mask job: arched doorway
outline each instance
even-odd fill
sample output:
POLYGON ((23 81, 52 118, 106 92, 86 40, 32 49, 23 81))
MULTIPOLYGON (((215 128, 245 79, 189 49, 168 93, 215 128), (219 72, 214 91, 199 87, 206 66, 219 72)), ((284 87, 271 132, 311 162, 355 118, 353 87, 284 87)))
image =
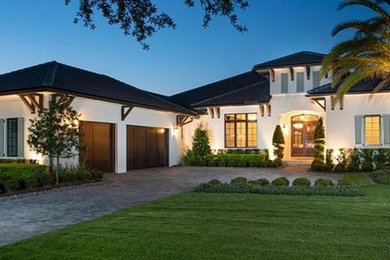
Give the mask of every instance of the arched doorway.
POLYGON ((291 117, 291 157, 313 157, 314 153, 314 134, 315 128, 319 118, 318 116, 304 114, 300 115, 291 117))

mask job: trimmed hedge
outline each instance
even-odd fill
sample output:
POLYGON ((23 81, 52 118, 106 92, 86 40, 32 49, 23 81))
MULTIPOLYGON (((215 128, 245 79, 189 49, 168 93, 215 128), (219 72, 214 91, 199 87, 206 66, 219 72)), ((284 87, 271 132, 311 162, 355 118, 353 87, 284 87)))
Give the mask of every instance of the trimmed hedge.
POLYGON ((247 183, 247 179, 244 177, 237 177, 233 179, 229 182, 232 184, 238 184, 247 183))
POLYGON ((334 184, 331 180, 327 179, 317 179, 315 182, 315 186, 331 187, 335 186, 334 185, 334 184))
POLYGON ((390 184, 390 169, 383 169, 381 170, 375 171, 370 174, 371 179, 375 182, 381 184, 390 184))
POLYGON ((283 177, 280 177, 278 178, 274 180, 273 180, 271 184, 275 186, 289 186, 289 180, 287 178, 283 177))
POLYGON ((16 163, 21 164, 38 164, 38 161, 37 160, 29 159, 0 159, 0 164, 16 163))
MULTIPOLYGON (((55 176, 49 172, 49 167, 43 165, 24 163, 0 163, 0 193, 4 193, 26 189, 35 189, 39 187, 51 185, 55 183, 55 176)), ((84 182, 88 180, 93 180, 97 181, 103 179, 103 172, 95 170, 90 170, 83 164, 77 166, 61 168, 59 174, 60 178, 60 182, 66 183, 79 182, 84 182)))
POLYGON ((261 154, 221 154, 213 155, 215 154, 211 154, 206 156, 207 166, 211 166, 212 167, 216 166, 241 167, 265 167, 269 166, 267 161, 265 160, 265 156, 261 154))
POLYGON ((295 186, 303 186, 310 187, 311 185, 311 181, 309 179, 301 177, 302 178, 298 178, 293 181, 292 185, 295 186))
POLYGON ((254 185, 258 185, 263 186, 270 185, 270 183, 267 179, 263 178, 260 178, 260 179, 248 181, 248 183, 254 185))
POLYGON ((299 195, 310 196, 314 195, 321 196, 343 196, 348 197, 363 196, 366 194, 357 186, 352 185, 346 186, 337 186, 333 187, 315 186, 311 187, 303 186, 291 186, 293 187, 269 185, 267 186, 252 185, 248 183, 244 184, 221 184, 211 185, 207 183, 199 185, 193 189, 193 192, 204 193, 247 193, 258 194, 281 195, 299 195))

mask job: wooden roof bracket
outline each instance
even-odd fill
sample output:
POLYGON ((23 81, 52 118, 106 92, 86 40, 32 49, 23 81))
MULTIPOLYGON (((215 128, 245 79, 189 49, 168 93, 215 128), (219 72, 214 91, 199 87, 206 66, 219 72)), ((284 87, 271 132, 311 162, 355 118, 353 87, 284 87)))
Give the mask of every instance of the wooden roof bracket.
POLYGON ((20 94, 19 96, 23 102, 27 107, 30 110, 31 114, 35 114, 38 110, 38 112, 43 110, 43 94, 31 93, 27 93, 29 94, 20 94))
POLYGON ((310 66, 306 66, 306 72, 307 80, 310 80, 311 74, 311 67, 310 66))
POLYGON ((212 119, 214 118, 214 108, 213 107, 209 107, 208 110, 208 112, 212 119))
POLYGON ((275 70, 271 68, 269 71, 270 71, 270 75, 272 83, 273 82, 275 82, 275 70))
POLYGON ((121 110, 121 120, 124 121, 127 117, 134 107, 135 106, 126 105, 122 105, 121 110))
POLYGON ((326 99, 324 98, 312 98, 313 101, 317 104, 325 111, 326 111, 326 99))
POLYGON ((192 122, 193 122, 193 118, 189 116, 181 115, 177 115, 176 118, 176 126, 179 127, 183 127, 183 126, 188 124, 192 122))
POLYGON ((290 73, 291 81, 294 81, 294 68, 292 67, 289 68, 290 73))
POLYGON ((56 104, 62 105, 63 104, 67 109, 76 97, 65 94, 60 94, 56 93, 51 96, 51 102, 52 102, 56 104))
POLYGON ((271 105, 268 103, 260 103, 259 105, 260 113, 261 117, 264 117, 265 115, 265 111, 267 111, 267 116, 270 117, 271 115, 271 105))

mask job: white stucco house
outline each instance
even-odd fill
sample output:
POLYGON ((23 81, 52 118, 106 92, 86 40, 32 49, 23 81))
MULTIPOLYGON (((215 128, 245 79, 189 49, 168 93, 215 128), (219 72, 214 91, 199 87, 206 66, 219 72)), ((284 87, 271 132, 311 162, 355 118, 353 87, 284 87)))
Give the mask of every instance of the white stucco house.
POLYGON ((388 88, 373 94, 375 81, 359 82, 339 103, 334 102, 337 89, 331 87, 331 75, 320 79, 319 74, 321 64, 324 54, 309 52, 300 52, 256 65, 248 72, 168 97, 144 91, 107 76, 76 68, 56 62, 51 62, 0 75, 0 158, 16 158, 35 159, 45 164, 46 159, 31 151, 26 142, 28 133, 29 119, 35 117, 40 109, 48 105, 49 101, 66 102, 82 115, 80 125, 83 129, 84 135, 83 141, 87 150, 72 162, 82 160, 92 167, 108 172, 113 171, 120 173, 133 169, 162 166, 178 165, 183 148, 191 146, 193 131, 201 123, 208 128, 213 151, 229 149, 265 149, 272 150, 272 136, 276 125, 281 125, 285 139, 285 160, 311 159, 313 155, 313 130, 319 118, 323 118, 326 132, 326 147, 336 151, 340 148, 390 148, 390 93, 388 88))

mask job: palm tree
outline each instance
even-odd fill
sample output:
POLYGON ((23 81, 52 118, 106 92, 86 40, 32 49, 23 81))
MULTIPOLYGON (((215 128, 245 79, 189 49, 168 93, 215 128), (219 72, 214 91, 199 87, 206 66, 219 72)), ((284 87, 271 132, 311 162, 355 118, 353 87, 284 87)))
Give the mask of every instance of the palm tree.
POLYGON ((378 91, 386 86, 390 83, 390 13, 385 9, 390 7, 390 0, 345 0, 339 6, 339 10, 352 6, 362 6, 375 12, 378 15, 365 21, 355 20, 343 23, 335 27, 331 35, 334 36, 348 29, 352 29, 357 31, 352 39, 340 43, 333 48, 323 61, 321 74, 324 76, 329 72, 333 72, 333 87, 338 86, 337 97, 340 98, 352 88, 357 83, 364 80, 377 79, 378 81, 374 91, 378 91))

